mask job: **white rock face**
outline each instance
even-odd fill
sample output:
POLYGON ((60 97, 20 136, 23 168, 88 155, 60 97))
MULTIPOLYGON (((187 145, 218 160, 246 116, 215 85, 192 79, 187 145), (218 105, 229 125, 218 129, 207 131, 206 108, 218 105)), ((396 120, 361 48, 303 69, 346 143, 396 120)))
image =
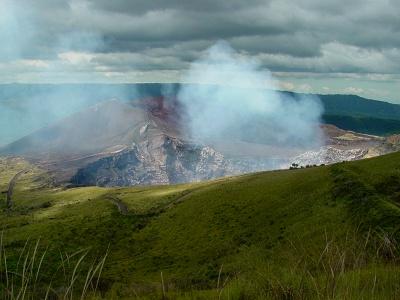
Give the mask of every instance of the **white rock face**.
POLYGON ((298 164, 299 166, 314 165, 326 164, 330 164, 343 161, 350 161, 360 159, 364 157, 367 154, 368 150, 364 149, 340 149, 330 146, 325 146, 316 151, 308 151, 300 155, 293 158, 291 162, 298 164))
POLYGON ((159 184, 168 184, 206 180, 227 175, 228 163, 222 154, 207 146, 196 145, 185 142, 179 139, 162 134, 149 138, 133 145, 132 148, 116 155, 101 159, 79 170, 72 180, 77 184, 108 186, 125 186, 159 184))
POLYGON ((149 124, 146 124, 141 127, 139 133, 141 137, 147 130, 149 126, 149 124))

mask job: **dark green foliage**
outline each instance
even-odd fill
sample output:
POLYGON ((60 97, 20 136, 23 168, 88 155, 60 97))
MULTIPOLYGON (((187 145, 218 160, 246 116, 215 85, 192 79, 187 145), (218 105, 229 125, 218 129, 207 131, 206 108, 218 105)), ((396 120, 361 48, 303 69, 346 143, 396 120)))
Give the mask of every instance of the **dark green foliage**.
POLYGON ((363 98, 355 95, 341 95, 318 95, 324 105, 325 113, 329 115, 336 115, 360 117, 367 117, 379 119, 383 119, 400 120, 400 105, 390 103, 363 98))
MULTIPOLYGON (((345 164, 339 164, 330 168, 334 179, 333 197, 337 201, 344 201, 349 209, 350 217, 356 225, 358 222, 364 230, 381 230, 387 233, 396 234, 400 223, 400 208, 392 204, 387 197, 389 189, 384 189, 385 193, 382 195, 380 187, 378 190, 372 186, 366 183, 353 171, 346 168, 345 164)), ((392 177, 387 185, 392 186, 392 177)), ((386 181, 383 185, 386 186, 386 181)))
POLYGON ((393 134, 400 133, 400 120, 392 119, 382 119, 374 117, 364 116, 338 115, 325 114, 323 116, 323 122, 327 124, 332 124, 342 129, 355 131, 357 132, 376 135, 388 135, 393 134))

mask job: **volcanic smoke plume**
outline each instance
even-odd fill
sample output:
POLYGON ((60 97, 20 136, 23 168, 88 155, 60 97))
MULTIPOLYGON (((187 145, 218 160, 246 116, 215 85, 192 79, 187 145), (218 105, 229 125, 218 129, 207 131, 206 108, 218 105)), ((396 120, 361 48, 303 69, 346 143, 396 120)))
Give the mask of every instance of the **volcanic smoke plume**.
POLYGON ((276 144, 284 146, 308 147, 315 147, 321 145, 321 133, 318 125, 322 114, 322 106, 316 96, 302 96, 294 98, 288 94, 282 94, 276 91, 271 73, 262 68, 257 62, 242 57, 225 42, 219 42, 207 50, 203 56, 192 64, 183 81, 196 84, 183 85, 178 94, 178 99, 185 108, 187 115, 188 129, 192 138, 206 142, 230 138, 247 139, 265 144, 276 144))

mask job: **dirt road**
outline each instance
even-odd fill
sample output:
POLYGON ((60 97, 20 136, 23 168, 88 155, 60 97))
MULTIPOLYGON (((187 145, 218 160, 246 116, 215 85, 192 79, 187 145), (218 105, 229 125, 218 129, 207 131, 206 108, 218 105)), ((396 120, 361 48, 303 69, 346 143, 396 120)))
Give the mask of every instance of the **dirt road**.
POLYGON ((116 205, 120 213, 120 214, 124 215, 128 215, 129 211, 128 212, 128 208, 125 203, 124 203, 119 199, 117 197, 109 196, 106 198, 111 201, 114 205, 116 205))
POLYGON ((17 181, 22 175, 28 172, 27 170, 22 170, 13 176, 9 183, 7 193, 6 200, 7 208, 10 209, 11 209, 13 205, 12 198, 14 188, 17 181))

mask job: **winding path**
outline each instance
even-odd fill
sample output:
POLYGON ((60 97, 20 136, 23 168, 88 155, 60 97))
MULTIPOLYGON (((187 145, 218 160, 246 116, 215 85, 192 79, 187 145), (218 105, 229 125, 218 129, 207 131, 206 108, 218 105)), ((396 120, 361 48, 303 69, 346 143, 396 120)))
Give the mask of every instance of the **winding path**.
POLYGON ((129 213, 129 211, 127 205, 121 201, 121 200, 114 196, 107 196, 107 199, 113 203, 113 204, 117 206, 119 212, 123 215, 128 215, 129 213))
MULTIPOLYGON (((188 198, 195 192, 205 187, 199 187, 197 188, 196 188, 184 191, 183 194, 174 199, 173 201, 163 206, 154 209, 153 212, 158 214, 163 212, 174 207, 188 198)), ((127 205, 117 197, 112 195, 108 195, 107 194, 106 199, 113 203, 118 209, 121 215, 129 215, 129 210, 127 205)))
POLYGON ((162 207, 158 208, 158 211, 159 213, 165 211, 174 207, 180 203, 184 201, 191 196, 192 196, 192 194, 204 188, 203 186, 195 188, 194 188, 184 191, 183 194, 174 199, 173 201, 162 207))
POLYGON ((13 205, 12 198, 14 188, 17 181, 22 175, 28 172, 28 170, 22 170, 13 176, 9 183, 7 193, 6 200, 7 208, 10 209, 11 209, 13 205))

